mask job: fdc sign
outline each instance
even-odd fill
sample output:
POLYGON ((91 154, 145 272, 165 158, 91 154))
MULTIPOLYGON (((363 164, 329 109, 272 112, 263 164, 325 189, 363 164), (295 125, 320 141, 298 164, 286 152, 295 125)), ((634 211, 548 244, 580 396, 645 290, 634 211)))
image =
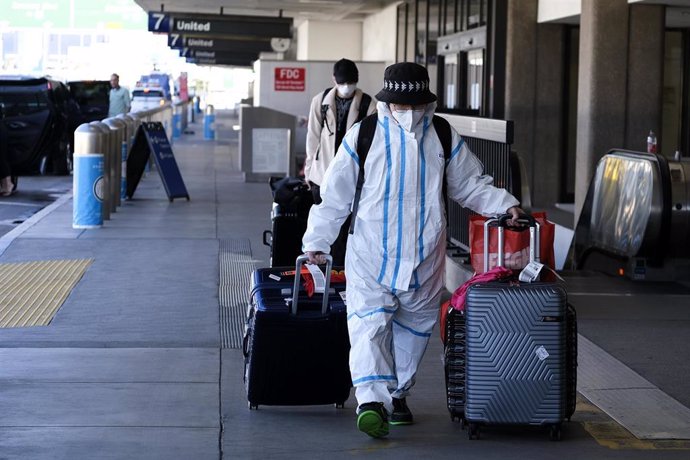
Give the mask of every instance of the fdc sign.
POLYGON ((306 68, 289 68, 277 67, 275 70, 275 83, 274 87, 275 91, 305 91, 305 80, 306 68))

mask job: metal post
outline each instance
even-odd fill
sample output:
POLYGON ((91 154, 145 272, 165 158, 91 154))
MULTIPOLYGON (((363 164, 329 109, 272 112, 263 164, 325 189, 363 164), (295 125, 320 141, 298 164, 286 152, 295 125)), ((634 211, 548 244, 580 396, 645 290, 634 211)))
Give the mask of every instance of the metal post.
POLYGON ((111 196, 113 199, 114 207, 120 206, 121 202, 121 193, 122 173, 123 155, 126 155, 126 137, 127 125, 125 121, 117 118, 109 118, 103 121, 111 130, 111 134, 113 150, 113 160, 111 163, 112 170, 111 179, 111 196))
POLYGON ((90 125, 101 131, 103 137, 102 152, 104 156, 103 159, 103 185, 102 202, 103 220, 109 220, 112 207, 110 190, 111 188, 109 171, 111 170, 112 152, 110 129, 107 125, 99 121, 90 122, 90 125))
POLYGON ((136 129, 138 126, 138 119, 129 114, 121 114, 116 117, 126 123, 126 129, 122 144, 121 157, 121 170, 120 193, 120 202, 126 198, 126 173, 127 169, 126 164, 131 147, 134 141, 134 137, 136 133, 136 129))
POLYGON ((75 131, 74 139, 73 174, 73 228, 80 229, 98 228, 103 225, 104 165, 104 136, 101 128, 88 124, 82 124, 75 131))

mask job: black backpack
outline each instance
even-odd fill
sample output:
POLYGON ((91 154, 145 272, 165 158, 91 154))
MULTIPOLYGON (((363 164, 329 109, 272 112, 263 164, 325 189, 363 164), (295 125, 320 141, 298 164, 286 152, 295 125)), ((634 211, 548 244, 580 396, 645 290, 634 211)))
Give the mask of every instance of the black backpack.
MULTIPOLYGON (((354 233, 354 228, 359 202, 364 181, 364 166, 376 129, 379 116, 375 113, 364 118, 361 122, 357 142, 357 151, 360 166, 352 208, 349 232, 350 234, 354 233)), ((434 115, 432 119, 432 123, 442 145, 444 153, 445 163, 450 159, 452 139, 451 129, 448 121, 441 117, 434 115)), ((444 177, 442 182, 444 201, 447 201, 447 188, 444 168, 444 177)))
MULTIPOLYGON (((363 93, 359 108, 358 116, 355 122, 359 122, 364 119, 367 115, 368 109, 370 105, 371 101, 371 97, 367 94, 363 93)), ((324 90, 322 97, 321 114, 321 129, 323 130, 325 123, 326 114, 329 108, 329 104, 322 104, 325 98, 328 93, 332 88, 332 87, 324 90)), ((330 134, 334 134, 330 130, 328 127, 330 134)))

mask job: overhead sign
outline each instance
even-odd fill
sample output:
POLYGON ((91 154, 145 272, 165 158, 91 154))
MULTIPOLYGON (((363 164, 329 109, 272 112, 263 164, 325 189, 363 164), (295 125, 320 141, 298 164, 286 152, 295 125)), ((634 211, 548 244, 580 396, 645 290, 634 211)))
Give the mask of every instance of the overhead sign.
POLYGON ((239 60, 252 61, 258 59, 258 53, 244 53, 234 52, 212 51, 200 49, 192 49, 187 48, 180 50, 180 56, 184 57, 193 58, 218 59, 221 60, 239 60))
POLYGON ((131 0, 113 0, 106 2, 87 0, 6 0, 0 2, 0 31, 5 32, 7 28, 26 28, 84 30, 102 29, 107 30, 117 29, 122 30, 140 30, 144 27, 146 16, 139 6, 131 0))
POLYGON ((185 198, 189 201, 189 196, 182 178, 162 123, 158 122, 143 122, 138 130, 130 153, 127 159, 127 197, 131 199, 142 176, 150 155, 153 153, 156 164, 170 202, 175 198, 185 198))
POLYGON ((275 67, 274 88, 275 91, 305 91, 305 83, 306 69, 303 67, 275 67))
POLYGON ((175 12, 149 12, 148 30, 152 32, 185 34, 203 36, 228 36, 239 37, 292 38, 292 18, 283 18, 260 16, 214 15, 203 15, 191 13, 175 12))
POLYGON ((199 65, 220 65, 242 67, 251 67, 255 59, 250 60, 236 59, 220 59, 198 58, 186 58, 186 62, 199 65))
POLYGON ((172 33, 168 35, 168 47, 175 49, 201 49, 217 51, 232 51, 250 53, 269 52, 274 51, 271 45, 270 39, 254 39, 250 40, 244 39, 222 39, 211 37, 205 38, 172 33))
POLYGON ((170 23, 171 23, 169 15, 163 12, 148 12, 148 31, 152 32, 163 33, 170 33, 170 23))

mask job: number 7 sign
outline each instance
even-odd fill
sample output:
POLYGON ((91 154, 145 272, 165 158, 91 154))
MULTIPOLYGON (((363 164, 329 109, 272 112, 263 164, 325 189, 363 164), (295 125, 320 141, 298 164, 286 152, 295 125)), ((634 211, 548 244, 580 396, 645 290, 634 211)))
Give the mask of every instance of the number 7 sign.
POLYGON ((158 12, 148 12, 148 31, 152 32, 167 33, 170 31, 170 17, 166 13, 158 12))

